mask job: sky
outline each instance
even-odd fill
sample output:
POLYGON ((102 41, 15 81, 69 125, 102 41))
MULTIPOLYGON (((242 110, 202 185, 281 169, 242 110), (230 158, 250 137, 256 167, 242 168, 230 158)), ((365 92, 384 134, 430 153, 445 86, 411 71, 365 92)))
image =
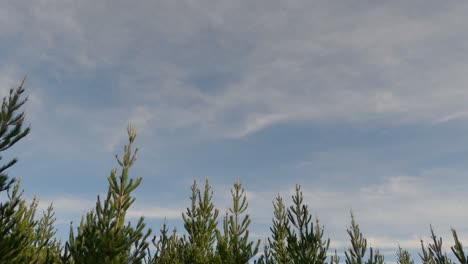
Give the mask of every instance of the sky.
POLYGON ((272 202, 278 193, 290 204, 295 185, 300 184, 311 211, 325 227, 325 235, 332 240, 331 248, 343 252, 348 246, 346 230, 352 210, 371 246, 378 248, 390 258, 398 245, 413 250, 419 248, 421 239, 428 240, 430 224, 444 238, 447 248, 452 244, 450 227, 456 228, 462 241, 468 242, 467 209, 468 163, 468 32, 466 28, 468 3, 461 1, 337 1, 275 0, 239 1, 205 0, 109 1, 36 0, 32 1, 2 1, 0 11, 0 93, 4 95, 27 75, 26 88, 29 99, 25 108, 32 130, 30 135, 4 155, 20 159, 8 174, 20 178, 27 198, 38 197, 43 208, 53 201, 60 237, 67 238, 70 222, 78 223, 83 214, 93 208, 97 195, 107 192, 107 177, 117 165, 113 155, 122 153, 128 123, 137 127, 138 159, 132 171, 134 177, 143 177, 143 183, 135 192, 136 201, 128 215, 135 219, 142 214, 156 233, 164 221, 182 231, 181 214, 189 204, 190 186, 195 179, 201 184, 208 177, 213 188, 215 204, 223 213, 230 205, 229 188, 239 179, 246 188, 252 222, 251 237, 264 240, 268 235, 273 213, 272 202))

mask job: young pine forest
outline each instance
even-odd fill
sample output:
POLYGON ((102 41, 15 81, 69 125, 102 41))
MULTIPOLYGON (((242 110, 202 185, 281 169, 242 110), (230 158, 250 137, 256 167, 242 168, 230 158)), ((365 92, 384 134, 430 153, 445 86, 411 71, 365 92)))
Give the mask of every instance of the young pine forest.
MULTIPOLYGON (((187 209, 181 215, 185 230, 179 233, 165 224, 161 227, 148 227, 143 217, 133 222, 126 218, 126 213, 136 200, 132 195, 142 182, 142 178, 132 178, 131 169, 136 161, 137 150, 135 146, 136 130, 130 126, 128 130, 128 143, 124 146, 123 153, 117 157, 118 169, 113 169, 108 177, 108 189, 105 197, 98 197, 94 208, 83 216, 78 226, 71 225, 67 241, 60 241, 56 234, 54 209, 52 205, 44 212, 38 212, 38 200, 25 201, 19 181, 7 174, 17 162, 16 158, 0 165, 0 193, 4 198, 0 202, 0 264, 7 264, 141 264, 208 264, 215 263, 236 264, 255 263, 260 264, 313 263, 380 264, 385 263, 385 258, 378 250, 367 246, 367 241, 353 215, 347 228, 349 247, 345 252, 332 251, 329 247, 330 239, 324 237, 324 226, 310 214, 311 210, 304 201, 300 186, 296 186, 296 191, 292 195, 292 204, 286 206, 279 194, 273 202, 271 235, 263 241, 252 239, 249 235, 249 227, 253 219, 247 214, 248 202, 243 185, 239 182, 234 183, 231 190, 232 205, 225 215, 221 215, 212 200, 213 192, 207 179, 201 187, 194 181, 187 209)), ((15 89, 11 89, 8 95, 3 99, 0 116, 0 152, 7 151, 30 133, 30 128, 24 125, 26 116, 22 108, 27 101, 23 82, 15 89)), ((441 239, 430 228, 431 241, 422 241, 418 256, 411 256, 408 250, 399 247, 395 253, 397 262, 401 264, 413 264, 419 262, 430 264, 468 263, 468 258, 455 230, 451 230, 455 244, 451 246, 451 252, 444 252, 441 239)))

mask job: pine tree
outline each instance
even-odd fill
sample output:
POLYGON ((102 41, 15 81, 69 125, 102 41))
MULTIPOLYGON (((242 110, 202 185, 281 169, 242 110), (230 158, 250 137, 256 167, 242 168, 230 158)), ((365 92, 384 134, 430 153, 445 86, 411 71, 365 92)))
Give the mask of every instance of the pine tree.
MULTIPOLYGON (((6 171, 18 161, 15 158, 0 166, 0 194, 3 192, 9 192, 9 198, 5 201, 0 201, 0 263, 14 263, 23 257, 24 246, 29 244, 31 238, 29 216, 32 212, 28 209, 19 192, 19 183, 11 191, 11 188, 15 181, 15 178, 9 178, 6 171), (24 227, 25 234, 22 232, 24 227)), ((17 89, 10 89, 9 96, 3 98, 0 114, 0 153, 4 152, 14 145, 23 138, 30 132, 30 127, 24 127, 25 113, 20 110, 27 100, 23 95, 24 91, 24 78, 17 89)))
POLYGON ((384 256, 381 254, 379 250, 376 250, 374 255, 373 250, 373 249, 371 246, 370 251, 370 255, 368 261, 367 260, 366 264, 384 264, 385 262, 384 256))
POLYGON ((455 245, 451 247, 451 249, 454 254, 461 264, 468 264, 468 256, 466 255, 465 254, 462 243, 459 241, 458 236, 455 229, 452 228, 451 230, 455 243, 455 245))
POLYGON ((160 231, 160 235, 158 239, 155 236, 152 241, 155 251, 153 256, 148 248, 147 253, 148 258, 145 263, 150 264, 180 264, 184 263, 180 253, 183 250, 182 241, 178 238, 176 229, 172 230, 174 231, 170 235, 166 223, 164 223, 162 228, 160 231))
POLYGON ((367 240, 364 238, 362 233, 360 232, 359 225, 355 221, 354 216, 351 212, 351 225, 347 231, 350 237, 351 244, 351 248, 349 248, 348 252, 345 252, 346 260, 346 264, 362 264, 364 256, 366 252, 367 246, 367 240))
POLYGON ((308 206, 303 203, 303 195, 299 185, 296 185, 296 193, 292 196, 293 202, 288 211, 288 218, 291 225, 288 230, 287 245, 287 250, 290 256, 291 263, 326 263, 327 253, 329 247, 330 241, 329 239, 325 240, 323 238, 323 228, 321 228, 317 217, 314 225, 311 214, 309 213, 308 206))
POLYGON ((407 250, 403 249, 399 246, 398 248, 397 255, 397 264, 414 264, 414 260, 412 259, 410 254, 407 250))
POLYGON ((420 241, 421 245, 421 253, 419 253, 419 255, 421 259, 423 264, 435 264, 435 260, 433 255, 431 251, 430 251, 425 247, 424 242, 423 240, 420 241))
POLYGON ((248 228, 251 222, 250 216, 246 213, 248 206, 245 190, 240 182, 236 182, 233 189, 231 189, 231 193, 233 201, 233 205, 226 214, 223 221, 223 228, 224 234, 221 235, 221 231, 217 231, 218 244, 217 245, 217 252, 222 263, 229 264, 245 264, 257 254, 259 249, 260 240, 259 239, 255 245, 253 241, 249 241, 249 232, 248 228))
MULTIPOLYGON (((0 153, 10 148, 30 132, 30 127, 23 128, 25 117, 25 112, 19 112, 21 108, 26 102, 28 98, 23 98, 25 78, 23 80, 17 89, 10 89, 9 96, 3 98, 3 100, 0 115, 0 153)), ((16 157, 0 167, 0 192, 4 191, 9 189, 13 183, 15 179, 10 179, 5 171, 17 162, 16 157)))
POLYGON ((270 244, 266 242, 268 241, 264 241, 264 248, 263 253, 258 259, 254 261, 254 264, 275 264, 277 263, 273 257, 272 254, 271 249, 269 245, 270 244))
POLYGON ((18 181, 13 188, 8 191, 9 202, 5 203, 9 206, 6 211, 11 212, 11 216, 0 224, 1 231, 0 248, 0 263, 7 263, 11 264, 20 263, 27 263, 31 258, 30 251, 34 238, 34 228, 36 224, 34 217, 37 205, 37 200, 33 200, 30 205, 27 205, 25 200, 21 199, 22 193, 19 189, 20 187, 20 181, 18 181))
POLYGON ((215 208, 212 199, 213 193, 209 184, 208 179, 206 179, 204 191, 202 196, 195 180, 192 186, 191 207, 187 209, 186 213, 182 214, 185 228, 188 234, 188 237, 184 237, 184 262, 190 264, 196 264, 213 263, 215 256, 214 247, 216 240, 217 218, 219 214, 219 210, 215 208))
POLYGON ((121 167, 121 174, 117 178, 117 169, 112 170, 111 174, 108 179, 109 187, 106 198, 102 203, 99 196, 98 197, 95 210, 90 212, 82 219, 76 238, 71 227, 68 247, 72 259, 75 264, 134 264, 143 263, 148 246, 147 238, 152 230, 148 230, 145 234, 145 225, 143 217, 141 217, 134 228, 131 223, 125 224, 125 218, 127 211, 136 199, 130 195, 141 183, 142 178, 133 179, 129 177, 129 170, 136 160, 137 149, 133 152, 132 148, 136 135, 135 129, 128 127, 129 144, 125 146, 123 158, 121 161, 116 155, 117 162, 121 167))
MULTIPOLYGON (((351 214, 351 226, 347 230, 350 237, 351 242, 351 246, 345 254, 346 258, 346 264, 363 264, 363 260, 366 253, 367 247, 367 239, 363 235, 360 230, 359 226, 356 222, 352 213, 351 214)), ((364 262, 366 264, 384 264, 384 256, 379 253, 378 249, 374 254, 374 249, 370 246, 368 260, 364 262)))
POLYGON ((36 251, 34 258, 36 259, 30 263, 45 263, 43 264, 61 263, 61 253, 62 249, 61 242, 56 239, 55 236, 57 231, 54 226, 55 220, 56 222, 55 214, 53 210, 53 205, 51 204, 43 214, 39 220, 36 225, 35 234, 35 238, 33 244, 34 251, 36 251))
POLYGON ((276 198, 275 202, 273 202, 274 214, 273 222, 270 228, 272 235, 271 239, 268 237, 268 242, 272 257, 271 257, 274 261, 274 263, 283 264, 287 264, 291 263, 291 259, 287 247, 288 231, 290 228, 288 216, 288 212, 286 208, 280 195, 278 194, 276 198))
POLYGON ((339 264, 340 262, 340 257, 339 257, 337 252, 335 249, 334 256, 333 254, 330 258, 330 264, 339 264))
POLYGON ((432 243, 428 243, 428 248, 426 249, 422 240, 421 239, 422 254, 420 254, 421 259, 424 264, 450 264, 453 262, 448 258, 447 253, 443 252, 442 241, 442 237, 438 238, 435 234, 433 227, 432 226, 430 227, 431 233, 431 237, 432 243))

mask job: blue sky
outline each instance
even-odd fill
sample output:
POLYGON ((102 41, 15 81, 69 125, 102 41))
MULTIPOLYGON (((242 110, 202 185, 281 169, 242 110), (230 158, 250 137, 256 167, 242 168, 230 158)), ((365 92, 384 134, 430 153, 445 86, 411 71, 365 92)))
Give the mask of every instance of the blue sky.
POLYGON ((215 203, 223 212, 229 203, 229 187, 239 178, 248 190, 253 236, 263 238, 269 234, 272 212, 272 201, 278 192, 289 201, 296 183, 301 184, 308 204, 324 225, 333 247, 341 251, 347 247, 346 229, 351 208, 372 245, 391 255, 398 243, 406 248, 418 248, 420 238, 427 239, 431 223, 450 245, 449 227, 456 227, 462 238, 468 237, 467 217, 468 155, 468 32, 466 28, 468 3, 446 1, 346 1, 209 1, 57 1, 4 1, 0 10, 0 90, 3 95, 27 74, 28 104, 26 108, 32 133, 8 155, 20 157, 20 161, 9 174, 22 178, 27 197, 39 196, 42 208, 54 200, 61 235, 65 237, 70 221, 77 222, 82 214, 92 208, 97 194, 105 192, 108 174, 117 165, 112 156, 121 152, 126 139, 126 125, 132 122, 138 129, 139 158, 133 171, 135 176, 144 176, 143 184, 135 193, 137 199, 130 216, 145 215, 152 228, 158 231, 164 218, 172 225, 180 227, 180 214, 189 203, 190 185, 195 178, 202 182, 208 176, 215 191, 215 203))

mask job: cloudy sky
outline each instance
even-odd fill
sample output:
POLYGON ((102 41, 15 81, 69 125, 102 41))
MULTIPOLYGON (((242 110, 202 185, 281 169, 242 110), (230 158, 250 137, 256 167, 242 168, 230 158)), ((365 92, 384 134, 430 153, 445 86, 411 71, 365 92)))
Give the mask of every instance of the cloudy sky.
POLYGON ((26 86, 29 99, 26 110, 33 132, 7 155, 19 157, 20 161, 10 172, 11 176, 22 177, 27 197, 39 196, 43 206, 54 201, 61 235, 66 238, 70 221, 78 222, 83 213, 92 208, 97 194, 107 191, 107 177, 116 164, 114 154, 121 153, 126 140, 126 125, 132 122, 138 129, 139 157, 132 174, 144 178, 143 184, 135 193, 137 199, 130 216, 144 215, 153 228, 158 231, 165 217, 171 226, 181 227, 180 214, 189 203, 190 185, 195 178, 202 182, 208 176, 214 189, 216 205, 223 211, 229 206, 229 187, 239 178, 248 192, 253 235, 262 239, 269 235, 273 200, 278 192, 289 201, 296 184, 301 184, 312 213, 320 218, 334 248, 343 251, 347 246, 346 229, 352 209, 371 245, 391 255, 398 244, 410 249, 419 247, 419 239, 428 237, 430 224, 451 244, 449 233, 453 225, 468 242, 468 196, 468 39, 467 20, 468 3, 455 1, 305 1, 298 0, 216 1, 208 0, 108 1, 37 0, 33 1, 3 1, 0 10, 0 90, 3 96, 27 74, 26 86))

